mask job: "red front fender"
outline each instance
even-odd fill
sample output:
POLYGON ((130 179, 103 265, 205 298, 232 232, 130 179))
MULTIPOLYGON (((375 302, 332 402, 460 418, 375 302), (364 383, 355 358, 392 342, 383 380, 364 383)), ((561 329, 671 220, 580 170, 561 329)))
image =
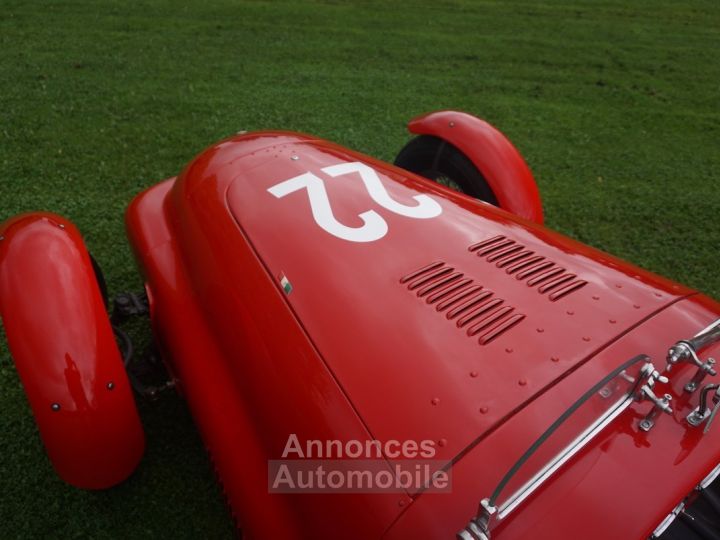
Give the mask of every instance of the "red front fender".
POLYGON ((540 194, 531 172, 519 152, 501 132, 485 121, 466 113, 454 111, 439 111, 419 116, 409 121, 408 128, 412 133, 420 135, 431 135, 445 140, 463 152, 480 171, 494 193, 500 207, 519 216, 539 224, 543 224, 543 214, 540 194))
POLYGON ((107 488, 127 478, 138 464, 144 449, 144 437, 131 390, 106 312, 89 256, 78 231, 71 223, 58 216, 38 213, 19 216, 0 225, 0 311, 6 331, 8 344, 48 454, 59 476, 70 484, 87 489, 107 488))

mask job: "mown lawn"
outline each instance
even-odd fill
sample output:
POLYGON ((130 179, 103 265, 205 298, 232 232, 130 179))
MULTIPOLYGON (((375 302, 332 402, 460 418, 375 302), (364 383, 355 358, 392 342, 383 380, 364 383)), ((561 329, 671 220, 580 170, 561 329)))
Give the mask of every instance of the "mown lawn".
MULTIPOLYGON (((462 109, 487 119, 503 130, 524 154, 541 187, 549 226, 719 298, 720 124, 720 7, 717 1, 460 2, 208 2, 157 0, 144 3, 4 0, 0 12, 0 220, 22 211, 45 209, 64 214, 78 224, 114 292, 141 286, 123 232, 123 210, 136 192, 178 172, 188 160, 213 141, 243 129, 280 128, 312 132, 389 161, 408 139, 404 122, 418 113, 441 108, 462 109)), ((124 485, 105 493, 85 493, 66 486, 55 477, 44 454, 4 340, 0 337, 0 538, 215 538, 232 537, 232 526, 199 439, 183 402, 174 396, 141 410, 148 437, 148 452, 137 473, 124 485)))

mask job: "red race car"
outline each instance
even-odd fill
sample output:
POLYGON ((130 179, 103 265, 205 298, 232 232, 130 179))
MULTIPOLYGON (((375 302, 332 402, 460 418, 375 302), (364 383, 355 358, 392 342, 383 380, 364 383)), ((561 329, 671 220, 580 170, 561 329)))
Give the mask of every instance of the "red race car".
POLYGON ((408 128, 417 135, 391 165, 309 135, 276 131, 241 133, 204 150, 182 173, 139 194, 126 211, 127 232, 145 281, 145 293, 118 295, 110 317, 101 274, 72 223, 48 212, 19 215, 0 226, 0 307, 10 349, 52 464, 66 482, 84 489, 107 489, 129 477, 141 458, 145 443, 132 388, 147 397, 172 386, 186 399, 216 469, 234 518, 246 538, 351 538, 574 539, 717 538, 720 533, 720 428, 712 425, 720 400, 714 354, 720 352, 720 303, 545 228, 538 189, 521 155, 499 131, 472 115, 444 110, 411 120, 408 128), (159 380, 152 354, 140 362, 121 324, 131 316, 148 314, 167 380, 159 380))

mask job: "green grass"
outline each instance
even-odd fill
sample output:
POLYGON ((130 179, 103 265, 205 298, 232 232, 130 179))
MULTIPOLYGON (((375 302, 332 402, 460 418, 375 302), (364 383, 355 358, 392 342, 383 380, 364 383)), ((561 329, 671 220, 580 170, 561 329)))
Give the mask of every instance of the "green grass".
MULTIPOLYGON (((719 298, 720 292, 718 212, 720 208, 720 4, 715 2, 617 1, 538 3, 436 1, 395 3, 195 2, 40 2, 5 0, 0 11, 0 220, 22 211, 45 209, 64 214, 79 225, 115 292, 141 286, 123 232, 123 209, 138 191, 178 172, 189 159, 216 140, 242 129, 282 128, 311 132, 390 161, 408 138, 404 122, 418 113, 443 108, 462 109, 485 118, 503 130, 524 154, 540 185, 549 226, 719 298)), ((148 436, 148 451, 137 473, 124 485, 104 493, 79 492, 56 479, 45 456, 4 340, 0 335, 0 538, 231 537, 232 528, 200 441, 183 402, 174 396, 141 411, 148 436)))

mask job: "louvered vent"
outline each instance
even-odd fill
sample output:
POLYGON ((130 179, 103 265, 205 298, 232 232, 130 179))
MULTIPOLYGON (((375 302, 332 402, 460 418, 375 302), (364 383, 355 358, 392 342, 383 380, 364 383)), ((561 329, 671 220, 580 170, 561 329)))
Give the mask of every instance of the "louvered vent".
POLYGON ((453 321, 459 329, 465 329, 469 336, 478 338, 480 344, 485 345, 501 335, 524 319, 526 315, 514 313, 514 308, 505 304, 504 300, 495 296, 493 292, 484 288, 473 280, 455 269, 441 262, 436 262, 419 269, 401 278, 400 282, 430 305, 434 305, 437 311, 444 314, 448 320, 453 321))
POLYGON ((472 245, 467 249, 499 268, 505 269, 506 273, 515 276, 518 280, 526 282, 529 287, 537 287, 537 291, 542 294, 548 293, 549 300, 556 301, 584 287, 588 282, 579 278, 545 257, 537 254, 505 236, 500 235, 472 245))

